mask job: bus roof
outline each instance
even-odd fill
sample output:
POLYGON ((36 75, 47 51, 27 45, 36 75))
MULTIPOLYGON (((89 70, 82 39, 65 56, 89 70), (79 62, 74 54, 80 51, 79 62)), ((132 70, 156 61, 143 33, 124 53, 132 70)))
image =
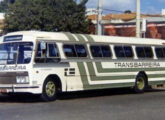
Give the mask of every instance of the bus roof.
POLYGON ((18 32, 14 32, 6 34, 4 37, 9 36, 21 35, 24 36, 30 36, 35 38, 35 40, 47 40, 47 41, 51 40, 63 41, 80 42, 100 43, 107 43, 124 44, 133 44, 150 45, 165 45, 165 40, 158 39, 140 38, 130 37, 126 37, 108 36, 100 36, 96 35, 78 34, 74 34, 67 32, 53 32, 35 31, 20 31, 18 32))

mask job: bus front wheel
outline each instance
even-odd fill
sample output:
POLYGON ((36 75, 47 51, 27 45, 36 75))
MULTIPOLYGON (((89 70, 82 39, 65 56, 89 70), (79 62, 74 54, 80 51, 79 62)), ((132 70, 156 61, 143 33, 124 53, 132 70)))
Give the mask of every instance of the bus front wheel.
POLYGON ((147 84, 147 82, 146 78, 143 74, 139 74, 136 78, 134 89, 135 92, 138 93, 143 93, 145 91, 147 84))
POLYGON ((57 94, 57 85, 55 81, 54 82, 53 78, 49 77, 51 78, 47 78, 44 83, 43 86, 42 95, 41 93, 41 98, 42 100, 47 102, 48 101, 52 101, 56 100, 57 94))

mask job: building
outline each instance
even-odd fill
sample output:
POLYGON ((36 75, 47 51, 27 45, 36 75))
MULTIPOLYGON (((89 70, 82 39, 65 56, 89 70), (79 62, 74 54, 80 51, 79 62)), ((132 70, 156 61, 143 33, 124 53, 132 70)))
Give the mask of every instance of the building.
POLYGON ((4 21, 3 23, 4 19, 4 13, 0 13, 0 35, 2 33, 2 29, 4 25, 4 21))
MULTIPOLYGON (((119 36, 136 36, 136 13, 125 13, 121 14, 112 14, 104 15, 102 19, 104 20, 102 22, 103 26, 103 31, 104 35, 119 36)), ((143 32, 141 33, 142 37, 152 38, 156 38, 165 39, 165 16, 161 15, 149 15, 141 14, 141 18, 146 20, 146 32, 143 32)), ((96 29, 95 25, 97 22, 97 15, 91 15, 87 17, 89 18, 87 19, 91 19, 94 25, 94 26, 91 27, 91 33, 94 34, 96 29)))
POLYGON ((97 9, 93 8, 90 8, 86 10, 86 14, 87 16, 92 15, 96 15, 97 13, 97 9))

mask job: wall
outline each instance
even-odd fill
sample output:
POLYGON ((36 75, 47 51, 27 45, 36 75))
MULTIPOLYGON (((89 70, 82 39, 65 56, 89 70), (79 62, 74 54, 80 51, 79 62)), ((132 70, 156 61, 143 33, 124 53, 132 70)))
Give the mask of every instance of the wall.
MULTIPOLYGON (((118 36, 128 36, 128 37, 130 36, 135 37, 136 35, 136 30, 135 25, 104 25, 104 33, 105 35, 118 36)), ((147 24, 147 28, 146 35, 145 33, 146 38, 152 38, 165 39, 165 23, 163 24, 164 23, 158 24, 153 23, 149 23, 147 24)))

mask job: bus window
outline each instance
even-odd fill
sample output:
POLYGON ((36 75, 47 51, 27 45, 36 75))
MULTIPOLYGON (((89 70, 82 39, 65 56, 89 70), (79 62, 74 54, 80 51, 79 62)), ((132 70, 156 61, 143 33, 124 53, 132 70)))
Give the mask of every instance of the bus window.
POLYGON ((64 50, 64 54, 65 52, 66 57, 77 57, 76 52, 74 46, 75 45, 65 45, 63 46, 64 50))
POLYGON ((101 46, 101 50, 102 50, 103 57, 112 57, 111 51, 109 46, 101 46))
POLYGON ((42 56, 41 53, 40 42, 37 47, 37 50, 36 57, 41 57, 42 56))
POLYGON ((90 49, 93 57, 102 57, 102 52, 100 46, 90 46, 90 49))
POLYGON ((57 47, 55 44, 48 44, 48 50, 49 48, 48 52, 49 50, 49 56, 47 57, 59 57, 59 55, 57 47))
POLYGON ((136 47, 136 52, 138 57, 141 58, 152 58, 153 56, 152 48, 150 47, 136 47))
POLYGON ((133 53, 132 48, 129 46, 124 46, 124 50, 125 54, 126 57, 130 58, 134 56, 133 53))
POLYGON ((117 59, 118 58, 123 57, 121 58, 125 57, 124 50, 122 46, 115 46, 114 48, 117 59))
POLYGON ((87 55, 85 47, 82 45, 75 45, 76 52, 78 57, 87 57, 87 55))
POLYGON ((32 53, 32 47, 28 45, 24 44, 26 45, 23 44, 19 46, 19 50, 18 59, 17 63, 20 64, 29 63, 31 59, 32 53))
POLYGON ((162 48, 163 52, 164 57, 165 55, 165 48, 162 48))
POLYGON ((157 58, 164 58, 165 57, 163 53, 163 48, 155 48, 155 51, 157 58))
POLYGON ((0 61, 1 61, 0 63, 11 64, 26 64, 30 63, 32 55, 33 43, 29 42, 18 42, 14 43, 15 42, 11 43, 8 43, 0 44, 0 61))
POLYGON ((144 47, 144 51, 145 51, 146 58, 152 58, 153 56, 152 48, 150 47, 144 47))
POLYGON ((38 45, 35 61, 36 63, 40 63, 51 62, 58 62, 59 60, 59 52, 57 48, 56 44, 52 43, 46 43, 46 49, 42 50, 41 49, 41 45, 40 44, 42 43, 39 43, 38 45))
POLYGON ((41 57, 43 61, 47 56, 47 44, 46 42, 46 47, 43 51, 41 48, 41 43, 38 43, 36 55, 36 58, 39 58, 41 61, 41 57))
POLYGON ((136 47, 136 53, 139 58, 145 58, 145 54, 144 49, 143 47, 136 47))

